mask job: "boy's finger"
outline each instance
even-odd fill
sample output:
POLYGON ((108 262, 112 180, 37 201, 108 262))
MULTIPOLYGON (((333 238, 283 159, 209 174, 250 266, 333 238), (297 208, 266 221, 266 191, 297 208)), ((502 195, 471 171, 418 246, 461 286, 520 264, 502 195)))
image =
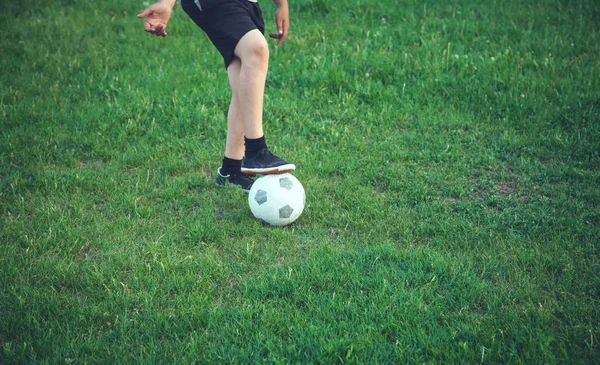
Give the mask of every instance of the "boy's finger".
POLYGON ((152 12, 153 11, 149 8, 147 8, 139 14, 138 13, 137 18, 143 18, 151 14, 152 12))
POLYGON ((283 21, 281 21, 279 27, 278 25, 279 31, 278 29, 279 35, 279 40, 277 44, 278 47, 280 45, 286 40, 289 26, 288 26, 287 22, 283 21))
POLYGON ((167 35, 166 31, 166 27, 163 25, 159 24, 156 28, 155 30, 155 34, 159 36, 165 37, 167 35))
POLYGON ((277 43, 277 46, 281 45, 286 39, 286 36, 284 35, 282 35, 277 43))
POLYGON ((151 25, 147 22, 145 22, 144 26, 144 30, 147 32, 154 33, 155 31, 155 27, 151 25))

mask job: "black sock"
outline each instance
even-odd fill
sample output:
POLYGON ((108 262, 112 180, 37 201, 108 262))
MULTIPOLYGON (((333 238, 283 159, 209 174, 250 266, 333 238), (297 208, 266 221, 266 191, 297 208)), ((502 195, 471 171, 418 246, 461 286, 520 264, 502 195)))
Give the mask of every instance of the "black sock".
POLYGON ((245 153, 246 157, 253 157, 259 151, 265 148, 267 148, 264 136, 256 139, 251 139, 244 137, 245 145, 245 153))
POLYGON ((221 169, 220 171, 221 175, 226 176, 232 174, 239 173, 241 169, 241 160, 229 159, 231 158, 224 157, 222 163, 221 169))

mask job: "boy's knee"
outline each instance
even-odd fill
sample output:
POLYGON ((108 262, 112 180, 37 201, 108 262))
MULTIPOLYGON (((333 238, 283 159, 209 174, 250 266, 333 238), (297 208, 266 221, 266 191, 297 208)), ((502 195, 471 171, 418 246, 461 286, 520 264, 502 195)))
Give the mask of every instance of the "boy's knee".
POLYGON ((246 57, 246 61, 250 62, 256 65, 264 65, 268 64, 269 56, 269 51, 267 42, 265 40, 261 41, 257 41, 247 50, 249 51, 246 57))
POLYGON ((242 63, 251 64, 254 66, 264 66, 268 65, 269 55, 269 50, 267 42, 263 35, 257 31, 252 31, 245 35, 238 44, 235 51, 235 55, 241 59, 242 63))

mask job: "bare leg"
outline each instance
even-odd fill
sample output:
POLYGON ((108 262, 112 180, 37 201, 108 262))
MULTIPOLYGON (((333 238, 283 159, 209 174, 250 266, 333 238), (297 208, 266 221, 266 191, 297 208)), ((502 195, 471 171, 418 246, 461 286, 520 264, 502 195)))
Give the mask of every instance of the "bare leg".
POLYGON ((234 51, 235 56, 240 60, 239 74, 236 82, 231 83, 233 95, 232 100, 238 108, 237 114, 241 117, 243 124, 245 137, 253 139, 263 137, 263 105, 265 84, 268 67, 269 54, 268 45, 264 37, 261 32, 255 29, 243 36, 236 47, 234 51))
POLYGON ((246 157, 242 163, 241 172, 247 174, 258 174, 281 173, 295 170, 295 165, 287 162, 272 154, 266 147, 263 137, 263 105, 265 85, 268 67, 269 52, 266 40, 260 31, 254 30, 244 35, 234 50, 235 57, 227 69, 232 92, 232 97, 228 117, 228 128, 226 148, 226 157, 238 159, 246 153, 246 157), (243 144, 253 141, 247 145, 243 144))
MULTIPOLYGON (((240 174, 241 163, 244 153, 244 126, 237 100, 237 94, 233 92, 232 96, 227 119, 227 137, 225 151, 225 157, 221 166, 218 170, 218 174, 216 178, 216 184, 222 186, 230 184, 242 187, 247 192, 255 181, 251 178, 240 174)), ((232 90, 236 89, 239 82, 239 77, 241 66, 241 61, 235 57, 227 69, 232 90)))
MULTIPOLYGON (((233 92, 228 114, 227 141, 226 139, 225 157, 236 160, 241 160, 244 153, 244 126, 241 112, 239 108, 238 97, 238 93, 233 92)), ((237 90, 239 83, 239 78, 241 67, 241 62, 238 58, 234 58, 227 70, 230 84, 232 90, 237 90)))

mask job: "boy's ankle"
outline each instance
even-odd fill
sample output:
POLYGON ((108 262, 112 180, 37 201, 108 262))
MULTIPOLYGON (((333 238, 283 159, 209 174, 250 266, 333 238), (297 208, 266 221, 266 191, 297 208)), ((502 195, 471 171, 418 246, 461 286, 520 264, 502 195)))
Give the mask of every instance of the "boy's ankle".
POLYGON ((225 156, 222 161, 222 164, 220 169, 220 173, 224 176, 237 173, 238 172, 240 172, 242 161, 243 160, 238 160, 229 158, 225 156))
POLYGON ((248 159, 249 158, 256 156, 260 151, 266 148, 267 148, 266 142, 264 136, 261 137, 253 139, 245 137, 244 136, 245 148, 245 155, 248 159))

